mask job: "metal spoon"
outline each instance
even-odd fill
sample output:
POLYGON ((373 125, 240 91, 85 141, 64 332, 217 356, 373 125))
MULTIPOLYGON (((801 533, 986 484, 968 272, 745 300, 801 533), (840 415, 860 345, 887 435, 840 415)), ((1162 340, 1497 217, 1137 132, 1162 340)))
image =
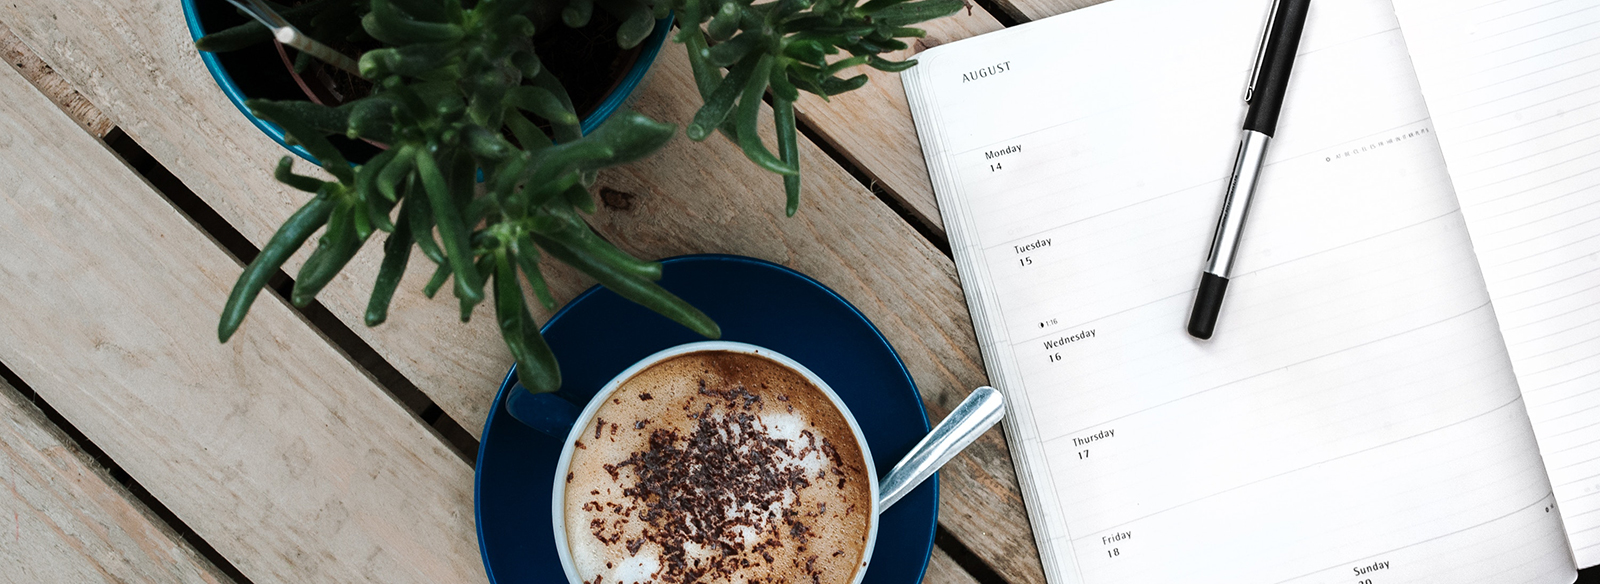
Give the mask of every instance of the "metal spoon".
POLYGON ((228 0, 231 4, 252 17, 269 29, 280 43, 291 46, 360 77, 359 65, 356 61, 321 43, 305 35, 274 10, 261 0, 228 0))
POLYGON ((1004 400, 1000 393, 992 387, 982 386, 973 391, 950 415, 941 422, 879 481, 879 514, 888 509, 996 423, 1002 419, 1005 413, 1004 400))

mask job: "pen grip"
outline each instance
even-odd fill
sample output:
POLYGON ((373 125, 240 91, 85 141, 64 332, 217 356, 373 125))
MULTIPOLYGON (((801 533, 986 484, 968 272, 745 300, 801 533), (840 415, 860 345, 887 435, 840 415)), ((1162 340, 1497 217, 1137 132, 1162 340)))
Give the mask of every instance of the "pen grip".
POLYGON ((1289 79, 1309 10, 1310 0, 1281 0, 1266 42, 1244 123, 1243 129, 1256 131, 1270 136, 1274 135, 1287 88, 1289 79))

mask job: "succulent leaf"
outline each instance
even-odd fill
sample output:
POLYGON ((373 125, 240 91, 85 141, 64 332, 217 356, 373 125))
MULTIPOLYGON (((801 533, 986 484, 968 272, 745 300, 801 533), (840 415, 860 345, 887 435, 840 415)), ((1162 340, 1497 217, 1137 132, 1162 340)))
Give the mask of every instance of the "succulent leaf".
MULTIPOLYGON (((334 180, 294 174, 290 158, 280 161, 273 175, 282 183, 314 195, 283 225, 241 275, 219 319, 218 339, 227 341, 270 276, 319 229, 324 232, 297 276, 291 302, 306 304, 344 268, 372 235, 384 231, 383 257, 363 319, 370 327, 384 322, 414 245, 437 266, 422 292, 430 298, 451 280, 464 320, 492 293, 496 320, 525 385, 536 392, 558 389, 560 372, 523 295, 521 273, 541 308, 552 311, 557 304, 542 273, 541 258, 553 258, 576 268, 621 295, 711 338, 721 331, 706 315, 656 284, 662 264, 636 259, 596 233, 580 213, 594 213, 597 171, 640 159, 666 145, 677 128, 632 111, 617 111, 585 137, 571 97, 533 47, 536 31, 590 24, 596 4, 620 23, 615 40, 622 48, 639 46, 662 18, 675 17, 702 104, 685 130, 697 142, 720 130, 759 166, 783 176, 786 214, 797 212, 801 188, 795 106, 802 90, 825 98, 862 87, 867 75, 840 76, 861 65, 895 73, 915 64, 903 56, 905 39, 925 36, 914 24, 959 10, 963 0, 626 0, 314 0, 280 12, 315 38, 383 45, 360 54, 359 70, 372 84, 371 93, 334 108, 301 101, 249 101, 252 112, 283 127, 290 143, 304 145, 334 180), (335 135, 381 144, 387 150, 354 167, 327 137, 335 135), (762 140, 763 101, 770 90, 776 154, 762 140)), ((264 28, 251 24, 215 33, 196 42, 202 50, 228 50, 271 39, 264 28)))

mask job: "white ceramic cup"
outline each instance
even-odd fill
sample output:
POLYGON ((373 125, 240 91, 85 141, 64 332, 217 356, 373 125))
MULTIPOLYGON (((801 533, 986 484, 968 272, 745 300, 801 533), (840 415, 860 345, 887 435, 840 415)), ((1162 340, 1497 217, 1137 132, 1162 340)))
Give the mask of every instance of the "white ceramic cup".
POLYGON ((637 362, 620 373, 601 388, 577 417, 563 447, 553 479, 552 515, 555 540, 563 569, 570 584, 586 584, 579 578, 567 537, 565 503, 566 477, 577 441, 606 400, 617 388, 640 372, 658 363, 684 354, 715 351, 739 353, 761 357, 798 373, 827 396, 848 424, 862 454, 870 488, 871 510, 869 528, 861 563, 850 583, 859 584, 865 575, 873 550, 879 525, 879 490, 878 479, 870 449, 858 424, 844 403, 820 377, 796 361, 769 349, 750 344, 726 341, 705 341, 683 344, 660 351, 637 362))

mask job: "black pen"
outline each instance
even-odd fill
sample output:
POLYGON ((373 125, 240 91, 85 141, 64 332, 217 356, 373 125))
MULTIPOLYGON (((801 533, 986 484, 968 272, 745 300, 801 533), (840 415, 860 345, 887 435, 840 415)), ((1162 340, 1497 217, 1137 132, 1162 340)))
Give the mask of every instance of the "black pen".
POLYGON ((1187 330, 1194 337, 1205 340, 1212 337, 1232 268, 1236 258, 1249 205, 1257 185, 1268 145, 1275 131, 1291 71, 1307 16, 1310 0, 1275 0, 1262 36, 1255 65, 1244 97, 1248 106, 1233 172, 1223 203, 1207 262, 1195 299, 1187 330))

